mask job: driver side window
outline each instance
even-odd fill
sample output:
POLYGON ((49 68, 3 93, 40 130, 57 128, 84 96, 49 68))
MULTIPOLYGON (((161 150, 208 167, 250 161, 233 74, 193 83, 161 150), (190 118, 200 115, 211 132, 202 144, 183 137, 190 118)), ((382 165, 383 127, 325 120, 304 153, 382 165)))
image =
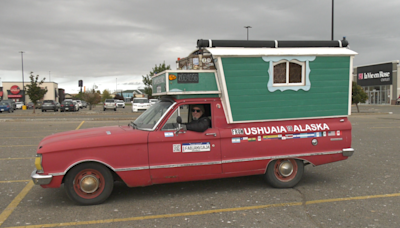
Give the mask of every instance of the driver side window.
POLYGON ((176 120, 177 118, 177 116, 181 116, 182 120, 182 123, 188 123, 189 109, 189 105, 181 105, 180 107, 175 110, 175 111, 169 118, 162 128, 163 131, 170 130, 174 130, 178 129, 179 126, 176 120))

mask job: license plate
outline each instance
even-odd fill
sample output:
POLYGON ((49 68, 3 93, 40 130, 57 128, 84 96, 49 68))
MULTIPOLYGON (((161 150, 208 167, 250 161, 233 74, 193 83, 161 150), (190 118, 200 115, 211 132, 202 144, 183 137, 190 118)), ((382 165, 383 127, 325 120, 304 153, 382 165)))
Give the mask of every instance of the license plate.
POLYGON ((4 109, 1 109, 1 111, 4 111, 4 109))
POLYGON ((65 110, 69 110, 69 108, 65 108, 65 110))

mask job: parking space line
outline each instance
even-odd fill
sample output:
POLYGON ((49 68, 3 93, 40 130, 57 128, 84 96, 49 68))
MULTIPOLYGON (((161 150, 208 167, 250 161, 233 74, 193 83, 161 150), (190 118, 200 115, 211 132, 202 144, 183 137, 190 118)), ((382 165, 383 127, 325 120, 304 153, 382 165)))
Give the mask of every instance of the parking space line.
POLYGON ((1 137, 2 139, 7 138, 43 138, 47 136, 34 136, 32 137, 1 137))
POLYGON ((34 185, 33 181, 30 181, 24 188, 14 199, 3 211, 0 215, 0 227, 4 222, 11 214, 18 205, 20 202, 31 189, 34 185))
MULTIPOLYGON (((127 218, 113 219, 97 220, 77 222, 47 224, 33 225, 24 226, 10 227, 8 228, 21 228, 23 227, 28 228, 51 227, 70 226, 85 225, 102 224, 120 222, 134 221, 156 219, 169 218, 173 218, 187 216, 191 216, 211 214, 226 212, 242 211, 249 210, 262 209, 278 207, 301 206, 304 202, 291 202, 287 203, 271 204, 265 205, 253 206, 233 208, 227 208, 211 210, 200 211, 194 212, 187 212, 171 214, 154 215, 133 217, 127 218)), ((306 201, 304 205, 309 205, 316 204, 337 202, 344 201, 363 200, 379 198, 396 197, 400 196, 400 193, 395 193, 393 194, 374 195, 353 197, 318 200, 306 201)))
MULTIPOLYGON (((32 188, 34 185, 33 181, 29 181, 29 182, 24 188, 13 200, 3 211, 0 215, 0 228, 4 222, 12 213, 19 204, 21 201, 32 188)), ((74 130, 77 130, 83 125, 84 121, 80 122, 82 123, 74 130)), ((33 145, 36 146, 38 145, 33 145)))
POLYGON ((31 159, 35 159, 35 157, 27 157, 25 158, 0 158, 0 160, 16 160, 31 159))
POLYGON ((82 126, 85 121, 82 121, 80 124, 75 130, 77 130, 82 126))
POLYGON ((28 182, 31 180, 13 180, 11 181, 0 181, 0 183, 11 183, 24 182, 28 182))
POLYGON ((7 145, 3 146, 0 146, 0 147, 4 147, 2 148, 7 147, 29 147, 36 146, 36 147, 39 145, 7 145))

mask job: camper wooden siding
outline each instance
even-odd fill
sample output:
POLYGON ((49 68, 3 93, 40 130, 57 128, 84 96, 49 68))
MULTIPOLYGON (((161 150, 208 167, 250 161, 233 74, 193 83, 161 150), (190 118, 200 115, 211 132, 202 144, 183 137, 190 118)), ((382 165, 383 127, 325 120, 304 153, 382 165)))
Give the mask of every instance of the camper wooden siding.
POLYGON ((263 60, 262 57, 227 57, 221 58, 233 121, 237 122, 271 120, 326 117, 337 116, 347 116, 349 107, 349 86, 350 56, 316 56, 314 60, 309 62, 310 74, 309 72, 310 86, 308 92, 301 89, 296 91, 290 90, 270 92, 267 87, 269 76, 269 63, 263 60))

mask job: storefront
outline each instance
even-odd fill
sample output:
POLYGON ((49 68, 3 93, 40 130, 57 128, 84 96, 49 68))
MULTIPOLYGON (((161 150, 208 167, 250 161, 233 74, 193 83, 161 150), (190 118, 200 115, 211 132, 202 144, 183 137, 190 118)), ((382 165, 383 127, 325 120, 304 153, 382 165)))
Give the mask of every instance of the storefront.
MULTIPOLYGON (((2 90, 2 95, 1 100, 8 99, 12 99, 17 102, 19 101, 27 103, 30 102, 29 96, 27 95, 23 89, 23 83, 21 82, 4 82, 3 80, 2 85, 3 85, 2 90), (24 92, 25 94, 25 100, 24 97, 24 92)), ((44 100, 53 100, 58 101, 59 95, 58 88, 58 84, 53 82, 45 82, 40 86, 48 90, 43 99, 44 100)), ((24 85, 30 84, 25 82, 24 85)))
POLYGON ((361 86, 368 95, 368 99, 365 104, 380 104, 395 105, 399 96, 400 92, 400 85, 398 72, 399 64, 398 66, 399 60, 391 62, 373 65, 363 66, 355 68, 356 78, 357 84, 361 86))

